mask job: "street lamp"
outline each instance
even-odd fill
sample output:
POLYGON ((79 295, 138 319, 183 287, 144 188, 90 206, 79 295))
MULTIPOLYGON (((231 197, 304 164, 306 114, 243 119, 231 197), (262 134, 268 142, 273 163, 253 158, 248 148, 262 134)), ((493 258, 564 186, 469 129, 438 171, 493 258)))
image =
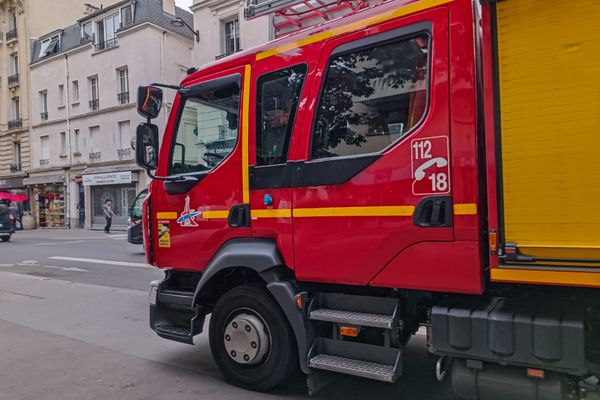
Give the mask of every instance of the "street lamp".
POLYGON ((199 42, 199 31, 194 29, 180 17, 176 17, 170 21, 170 24, 175 27, 180 28, 185 26, 186 27, 193 33, 195 37, 197 42, 199 42))

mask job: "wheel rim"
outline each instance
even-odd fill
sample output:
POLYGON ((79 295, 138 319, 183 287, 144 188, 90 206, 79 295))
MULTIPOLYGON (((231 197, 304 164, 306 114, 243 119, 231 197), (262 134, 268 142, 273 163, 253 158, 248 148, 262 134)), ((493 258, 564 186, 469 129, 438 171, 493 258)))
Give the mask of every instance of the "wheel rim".
POLYGON ((229 357, 238 364, 247 365, 255 365, 263 361, 270 351, 271 347, 270 333, 264 319, 255 313, 248 310, 237 310, 232 313, 233 317, 230 317, 223 334, 223 338, 225 349, 229 357))

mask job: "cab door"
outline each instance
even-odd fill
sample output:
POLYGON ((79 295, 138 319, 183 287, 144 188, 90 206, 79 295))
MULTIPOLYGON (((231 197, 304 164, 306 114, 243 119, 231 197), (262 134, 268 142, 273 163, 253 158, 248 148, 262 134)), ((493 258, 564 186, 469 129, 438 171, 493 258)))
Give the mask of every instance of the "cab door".
MULTIPOLYGON (((298 279, 360 285, 372 284, 376 277, 395 257, 406 249, 426 243, 453 242, 451 207, 452 181, 451 183, 448 66, 448 10, 442 7, 349 34, 326 42, 319 65, 322 82, 314 87, 311 97, 316 99, 312 119, 305 134, 311 138, 305 156, 306 161, 299 166, 293 201, 293 215, 296 274, 298 279)), ((427 276, 418 277, 414 268, 410 273, 398 271, 376 285, 398 287, 419 287, 417 279, 426 280, 427 276)))
POLYGON ((154 255, 160 267, 176 266, 181 269, 202 270, 219 248, 229 239, 250 236, 248 180, 248 102, 250 86, 250 65, 224 71, 194 81, 177 96, 162 146, 157 174, 171 177, 166 182, 154 181, 152 192, 154 255))

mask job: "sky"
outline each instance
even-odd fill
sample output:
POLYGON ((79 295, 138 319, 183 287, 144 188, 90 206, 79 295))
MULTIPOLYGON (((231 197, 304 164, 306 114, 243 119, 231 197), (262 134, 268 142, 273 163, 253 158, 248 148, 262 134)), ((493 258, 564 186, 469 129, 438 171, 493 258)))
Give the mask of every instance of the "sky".
POLYGON ((177 6, 189 11, 189 7, 192 5, 193 1, 194 0, 175 0, 175 2, 177 6))

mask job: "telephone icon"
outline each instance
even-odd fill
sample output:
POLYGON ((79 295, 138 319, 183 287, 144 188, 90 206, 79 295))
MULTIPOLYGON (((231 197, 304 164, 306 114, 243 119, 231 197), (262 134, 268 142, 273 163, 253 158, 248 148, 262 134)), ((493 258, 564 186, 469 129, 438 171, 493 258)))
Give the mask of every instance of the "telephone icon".
POLYGON ((424 163, 418 167, 415 171, 415 180, 420 181, 426 177, 425 171, 432 166, 436 165, 439 169, 448 165, 447 159, 441 157, 437 157, 429 160, 424 163))

